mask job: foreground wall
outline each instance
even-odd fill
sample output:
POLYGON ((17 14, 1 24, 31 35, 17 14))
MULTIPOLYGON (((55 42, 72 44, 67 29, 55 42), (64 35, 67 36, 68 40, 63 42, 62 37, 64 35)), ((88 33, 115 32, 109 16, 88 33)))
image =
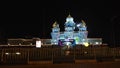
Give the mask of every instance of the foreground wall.
POLYGON ((80 63, 85 61, 88 62, 94 62, 111 61, 119 61, 120 57, 120 48, 110 48, 106 46, 93 46, 85 47, 81 45, 78 45, 72 48, 68 49, 64 49, 64 47, 62 47, 55 45, 50 46, 46 45, 41 47, 42 48, 37 48, 34 46, 30 46, 26 45, 28 46, 1 46, 0 49, 0 63, 3 64, 30 64, 49 63, 51 64, 56 63, 80 63))

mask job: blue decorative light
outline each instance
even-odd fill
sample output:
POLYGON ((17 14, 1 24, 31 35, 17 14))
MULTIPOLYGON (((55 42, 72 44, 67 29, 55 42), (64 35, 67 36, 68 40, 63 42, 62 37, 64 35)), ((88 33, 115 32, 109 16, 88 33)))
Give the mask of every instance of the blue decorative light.
POLYGON ((66 45, 75 46, 77 44, 82 44, 86 42, 87 42, 87 33, 88 35, 85 22, 82 20, 82 22, 78 24, 75 23, 73 17, 70 16, 72 15, 68 15, 68 18, 67 16, 66 21, 64 25, 65 25, 65 31, 61 32, 60 31, 59 24, 56 23, 56 21, 53 25, 52 31, 51 34, 52 39, 51 42, 52 44, 56 44, 62 46, 66 45), (75 31, 75 25, 79 30, 77 31, 75 31))

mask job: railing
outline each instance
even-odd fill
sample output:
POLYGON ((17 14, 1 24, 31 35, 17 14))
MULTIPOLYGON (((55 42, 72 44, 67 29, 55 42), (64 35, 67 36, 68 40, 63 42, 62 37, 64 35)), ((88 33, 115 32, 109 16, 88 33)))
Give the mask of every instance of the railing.
POLYGON ((97 46, 86 47, 79 45, 76 46, 72 48, 68 49, 63 49, 63 48, 59 46, 54 45, 52 46, 47 46, 40 48, 30 47, 26 46, 28 47, 1 47, 0 50, 0 63, 3 64, 27 64, 32 61, 42 61, 40 62, 45 61, 57 62, 58 59, 58 61, 63 60, 65 61, 70 60, 95 60, 102 61, 108 59, 106 60, 110 59, 111 60, 120 59, 120 47, 118 48, 112 48, 101 46, 95 47, 97 46))

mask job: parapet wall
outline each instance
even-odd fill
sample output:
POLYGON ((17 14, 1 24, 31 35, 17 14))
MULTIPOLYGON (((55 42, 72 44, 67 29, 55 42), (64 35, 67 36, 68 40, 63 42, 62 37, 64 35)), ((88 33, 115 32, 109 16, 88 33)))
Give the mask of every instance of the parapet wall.
POLYGON ((87 61, 88 59, 90 63, 90 60, 94 60, 95 61, 96 59, 96 62, 103 61, 118 61, 120 58, 120 48, 110 48, 106 46, 92 46, 86 47, 79 45, 76 46, 72 48, 68 49, 63 49, 63 47, 58 46, 54 45, 50 46, 45 45, 40 48, 36 48, 35 46, 1 46, 0 49, 0 63, 5 64, 14 64, 18 63, 19 64, 27 64, 33 62, 40 62, 40 64, 43 60, 45 64, 45 60, 47 62, 57 63, 57 62, 61 63, 64 62, 69 63, 67 62, 76 63, 74 62, 78 63, 78 61, 83 60, 81 61, 85 60, 87 61))

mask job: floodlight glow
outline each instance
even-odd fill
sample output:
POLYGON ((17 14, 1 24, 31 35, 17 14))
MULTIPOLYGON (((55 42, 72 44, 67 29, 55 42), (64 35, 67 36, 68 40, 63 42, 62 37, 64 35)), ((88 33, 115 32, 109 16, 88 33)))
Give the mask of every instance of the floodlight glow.
POLYGON ((83 44, 86 48, 87 47, 89 46, 88 42, 84 42, 83 44))
POLYGON ((70 45, 71 43, 70 42, 66 42, 66 45, 70 45))
POLYGON ((75 37, 76 44, 79 44, 79 39, 80 41, 79 37, 75 37))
POLYGON ((18 55, 22 54, 20 52, 16 52, 17 56, 18 55))
POLYGON ((80 24, 77 24, 77 27, 80 27, 80 24))
POLYGON ((41 48, 41 41, 36 41, 36 48, 41 48))
POLYGON ((9 55, 9 53, 4 53, 7 55, 9 55))
POLYGON ((84 53, 87 54, 89 52, 85 51, 84 53))
POLYGON ((66 51, 66 54, 64 55, 69 55, 70 53, 70 51, 66 51))
POLYGON ((10 45, 9 42, 8 45, 10 45))
POLYGON ((82 40, 85 41, 85 39, 82 40))
POLYGON ((18 44, 21 45, 21 43, 18 44))
POLYGON ((95 42, 95 44, 100 44, 97 42, 95 42))

